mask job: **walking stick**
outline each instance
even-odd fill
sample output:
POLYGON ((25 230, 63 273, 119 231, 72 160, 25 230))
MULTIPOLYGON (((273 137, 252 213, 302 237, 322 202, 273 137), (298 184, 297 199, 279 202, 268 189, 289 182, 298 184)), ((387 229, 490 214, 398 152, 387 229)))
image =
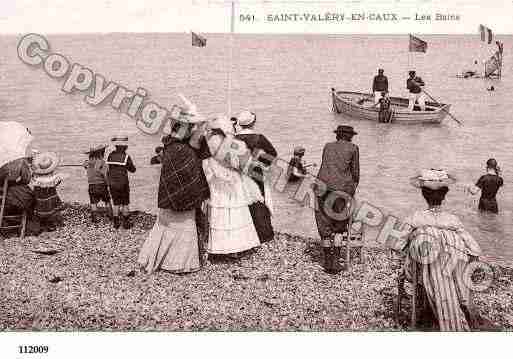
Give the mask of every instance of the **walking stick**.
MULTIPOLYGON (((453 120, 457 122, 460 126, 464 124, 463 123, 457 119, 448 111, 443 107, 440 109, 442 110, 448 114, 453 120)), ((435 103, 440 105, 440 103, 434 98, 425 90, 421 88, 421 91, 427 95, 431 100, 435 102, 435 103)))

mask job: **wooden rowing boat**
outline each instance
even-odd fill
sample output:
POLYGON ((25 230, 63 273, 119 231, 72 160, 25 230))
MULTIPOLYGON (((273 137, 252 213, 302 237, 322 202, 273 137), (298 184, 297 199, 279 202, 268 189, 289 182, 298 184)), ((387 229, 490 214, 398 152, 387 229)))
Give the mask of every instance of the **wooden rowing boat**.
MULTIPOLYGON (((344 114, 354 118, 378 121, 379 110, 379 106, 374 106, 373 95, 364 93, 344 91, 338 91, 332 88, 332 94, 333 108, 334 112, 344 114)), ((405 98, 395 97, 390 97, 391 103, 391 107, 393 111, 392 122, 396 122, 416 124, 423 123, 431 123, 438 124, 446 117, 450 109, 450 105, 431 102, 426 102, 426 110, 421 112, 417 106, 413 111, 408 109, 409 100, 405 98)))

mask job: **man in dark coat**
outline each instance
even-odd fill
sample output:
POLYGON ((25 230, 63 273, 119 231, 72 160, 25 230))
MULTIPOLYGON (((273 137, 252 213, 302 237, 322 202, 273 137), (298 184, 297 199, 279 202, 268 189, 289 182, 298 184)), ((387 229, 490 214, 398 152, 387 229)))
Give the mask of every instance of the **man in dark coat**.
POLYGON ((384 71, 383 69, 379 69, 378 71, 378 75, 375 76, 373 80, 372 88, 372 92, 374 95, 374 101, 376 105, 382 96, 382 92, 386 92, 387 93, 389 92, 388 87, 388 78, 384 75, 384 71))
POLYGON ((416 76, 416 71, 409 71, 409 77, 406 82, 406 87, 409 91, 409 104, 408 109, 413 112, 415 103, 418 103, 421 111, 425 111, 425 97, 422 89, 425 85, 424 81, 420 77, 416 76))
MULTIPOLYGON (((237 123, 241 129, 234 138, 243 141, 254 156, 259 152, 265 153, 266 157, 253 158, 257 161, 269 167, 273 161, 269 159, 277 157, 277 152, 269 140, 263 134, 255 133, 254 128, 256 121, 256 115, 249 111, 243 111, 236 117, 237 123)), ((271 213, 268 207, 264 203, 258 202, 249 206, 250 212, 259 238, 262 243, 272 240, 274 236, 274 232, 271 221, 271 213)), ((257 184, 264 198, 269 197, 272 193, 266 193, 264 186, 264 175, 261 167, 255 167, 252 177, 257 184)))
POLYGON ((336 142, 332 142, 325 145, 323 153, 321 166, 317 178, 326 185, 327 191, 318 194, 318 208, 315 213, 315 217, 325 257, 324 267, 327 272, 334 274, 340 272, 342 268, 339 263, 341 247, 341 238, 335 234, 341 234, 348 231, 349 215, 346 208, 354 195, 359 182, 359 147, 351 142, 352 138, 356 133, 351 126, 340 125, 335 131, 336 135, 336 142))

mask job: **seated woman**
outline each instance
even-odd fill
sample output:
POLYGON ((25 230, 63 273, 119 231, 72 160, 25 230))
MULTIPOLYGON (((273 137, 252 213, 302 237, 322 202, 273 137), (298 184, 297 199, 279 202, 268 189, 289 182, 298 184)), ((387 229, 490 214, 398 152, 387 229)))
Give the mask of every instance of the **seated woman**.
MULTIPOLYGON (((30 168, 30 162, 34 152, 31 147, 33 137, 28 129, 20 123, 13 121, 0 121, 0 186, 3 186, 6 178, 8 181, 8 188, 6 196, 6 200, 5 213, 14 215, 25 211, 29 212, 29 219, 35 204, 34 194, 28 184, 30 183, 32 174, 30 168)), ((31 229, 31 221, 29 221, 28 229, 31 229)))
POLYGON ((21 158, 10 162, 1 167, 0 168, 0 185, 3 185, 6 178, 8 179, 8 188, 5 205, 5 210, 7 214, 18 214, 24 211, 31 213, 33 210, 35 203, 35 198, 33 192, 28 185, 31 180, 31 172, 29 162, 27 158, 21 158))
MULTIPOLYGON (((203 167, 210 190, 210 198, 208 204, 209 237, 206 251, 210 254, 237 254, 259 246, 260 241, 251 216, 249 205, 263 200, 258 185, 249 177, 241 172, 238 168, 241 164, 233 157, 228 161, 224 158, 211 157, 203 161, 203 167)), ((235 140, 232 122, 227 117, 221 116, 209 123, 210 132, 207 143, 212 154, 216 154, 222 143, 226 138, 230 141, 237 141, 238 145, 245 147, 244 142, 235 140)))
POLYGON ((470 279, 465 271, 467 264, 474 258, 480 256, 481 252, 480 247, 470 234, 464 229, 463 225, 457 217, 443 210, 441 205, 454 179, 448 176, 445 171, 437 170, 424 170, 421 175, 412 179, 412 184, 420 190, 428 205, 428 209, 417 211, 405 219, 405 223, 411 226, 410 236, 402 243, 398 243, 396 248, 406 252, 405 272, 408 277, 415 264, 419 270, 419 280, 426 292, 430 306, 439 323, 440 331, 456 331, 469 330, 470 286, 470 279))

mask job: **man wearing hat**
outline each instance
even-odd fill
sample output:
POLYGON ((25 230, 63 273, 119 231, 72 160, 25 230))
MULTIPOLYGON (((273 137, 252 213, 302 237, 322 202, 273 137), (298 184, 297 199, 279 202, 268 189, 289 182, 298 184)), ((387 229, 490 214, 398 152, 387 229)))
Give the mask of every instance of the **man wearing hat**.
POLYGON ((321 166, 317 178, 326 185, 327 191, 318 194, 318 208, 315 213, 315 217, 325 257, 324 268, 329 273, 336 274, 342 270, 339 262, 341 246, 340 236, 334 236, 346 232, 349 220, 344 211, 349 204, 349 197, 353 197, 359 182, 359 147, 352 143, 352 137, 357 134, 351 126, 340 125, 334 132, 336 136, 336 141, 326 144, 323 151, 321 166))
POLYGON ((386 76, 385 77, 383 68, 378 70, 378 75, 375 76, 373 80, 372 88, 372 92, 374 95, 374 100, 375 104, 378 104, 379 100, 382 96, 382 92, 384 92, 388 93, 388 80, 386 76))
MULTIPOLYGON (((250 205, 250 211, 261 242, 263 243, 272 240, 274 236, 274 232, 271 221, 271 211, 270 207, 271 199, 271 188, 265 188, 267 183, 264 178, 264 174, 259 166, 253 169, 255 175, 251 177, 256 182, 265 201, 265 204, 258 202, 250 205)), ((256 122, 256 115, 252 112, 246 110, 236 115, 237 123, 241 129, 235 137, 245 143, 252 154, 262 151, 269 157, 276 158, 277 152, 269 140, 262 134, 256 133, 254 129, 256 122)), ((267 166, 271 166, 271 161, 262 157, 254 159, 267 166)))
POLYGON ((408 109, 413 112, 416 101, 419 106, 421 111, 425 111, 425 97, 423 93, 422 88, 425 84, 421 78, 416 76, 416 71, 409 71, 409 78, 407 79, 406 86, 409 91, 409 104, 408 109))
POLYGON ((129 221, 129 210, 128 206, 130 202, 130 192, 128 176, 128 172, 134 173, 137 170, 131 158, 126 152, 128 145, 128 136, 117 136, 112 138, 112 142, 115 146, 115 150, 109 154, 107 161, 108 167, 108 178, 109 186, 113 203, 113 225, 116 229, 120 227, 121 223, 125 229, 131 228, 131 223, 129 221))

